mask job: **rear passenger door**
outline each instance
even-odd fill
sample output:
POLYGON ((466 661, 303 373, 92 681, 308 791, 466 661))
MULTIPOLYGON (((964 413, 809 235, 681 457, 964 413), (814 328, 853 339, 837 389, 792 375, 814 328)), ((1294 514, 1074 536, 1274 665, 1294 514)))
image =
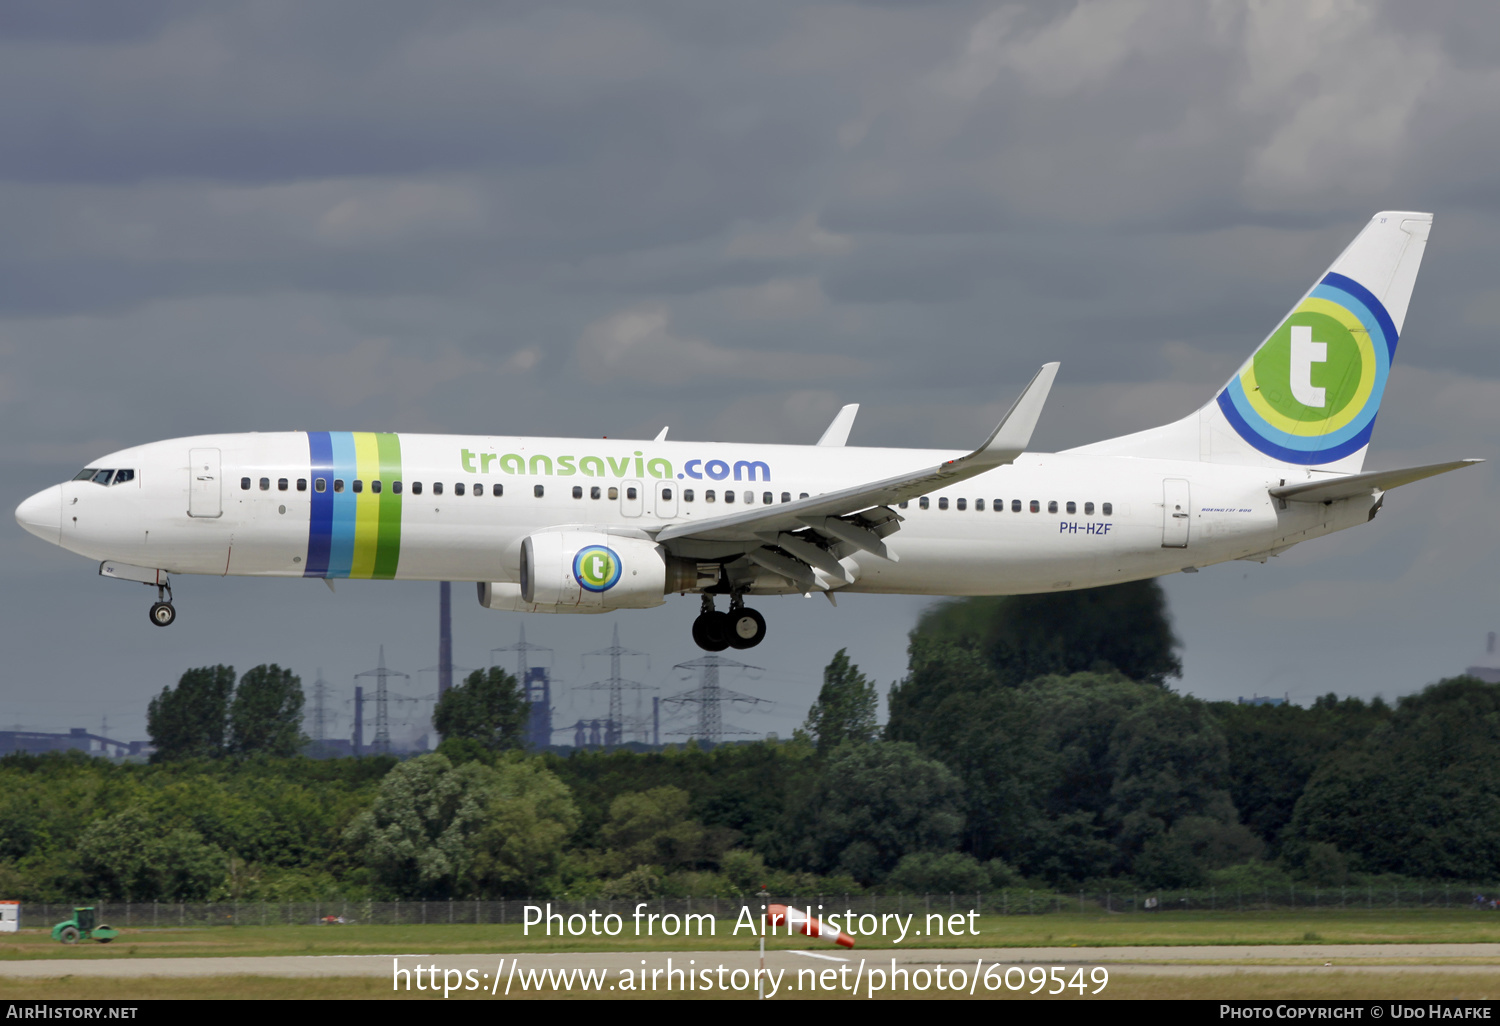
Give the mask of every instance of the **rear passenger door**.
POLYGON ((1189 481, 1182 479, 1164 479, 1163 528, 1162 547, 1174 547, 1187 548, 1189 541, 1191 510, 1189 481))

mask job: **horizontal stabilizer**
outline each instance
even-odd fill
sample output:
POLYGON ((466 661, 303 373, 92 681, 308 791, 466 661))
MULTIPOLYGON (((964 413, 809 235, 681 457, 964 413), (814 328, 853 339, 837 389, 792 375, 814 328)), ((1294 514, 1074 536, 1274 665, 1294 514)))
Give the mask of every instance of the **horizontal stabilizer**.
POLYGON ((1483 462, 1480 458, 1457 461, 1426 466, 1365 473, 1271 488, 1269 494, 1278 499, 1302 502, 1327 502, 1370 495, 1377 491, 1386 491, 1399 486, 1483 462))

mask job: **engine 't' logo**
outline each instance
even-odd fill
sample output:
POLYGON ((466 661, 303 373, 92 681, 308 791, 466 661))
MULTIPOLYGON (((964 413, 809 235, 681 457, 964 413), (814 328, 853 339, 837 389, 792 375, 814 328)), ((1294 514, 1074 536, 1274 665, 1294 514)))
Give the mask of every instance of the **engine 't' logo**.
POLYGON ((573 559, 573 576, 583 588, 592 592, 604 592, 614 586, 620 578, 622 566, 619 556, 614 550, 602 545, 590 545, 579 550, 573 559))

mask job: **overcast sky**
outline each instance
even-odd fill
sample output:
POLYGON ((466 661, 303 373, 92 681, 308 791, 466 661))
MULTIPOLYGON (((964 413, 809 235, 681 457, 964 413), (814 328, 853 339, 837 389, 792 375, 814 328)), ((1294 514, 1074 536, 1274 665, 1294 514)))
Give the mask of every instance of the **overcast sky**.
MULTIPOLYGON (((811 443, 843 402, 863 404, 852 444, 968 447, 980 440, 1041 362, 1063 363, 1033 445, 1054 450, 1176 419, 1205 402, 1376 210, 1434 210, 1436 219, 1366 469, 1495 455, 1500 426, 1499 10, 1482 0, 1030 3, 406 3, 46 3, 0 6, 0 463, 9 506, 118 446, 216 431, 335 429, 631 436, 811 443)), ((1202 696, 1407 693, 1475 661, 1496 615, 1495 473, 1486 466, 1392 492, 1376 522, 1258 564, 1235 563, 1165 580, 1184 648, 1183 690, 1202 696)), ((277 662, 329 681, 346 732, 353 673, 373 666, 381 643, 406 695, 435 688, 437 584, 179 578, 175 627, 150 626, 147 588, 98 578, 95 565, 10 527, 0 533, 4 577, 0 724, 144 736, 145 702, 191 664, 277 662)), ((841 646, 884 686, 904 672, 906 638, 922 599, 765 599, 769 640, 744 657, 766 673, 726 683, 779 704, 724 716, 756 735, 801 723, 828 658, 841 646)), ((606 645, 617 621, 625 644, 652 654, 626 670, 669 695, 688 686, 670 666, 699 655, 687 632, 697 601, 672 598, 663 608, 597 617, 527 617, 529 639, 553 646, 564 683, 590 682, 608 670, 580 653, 606 645)), ((455 660, 476 667, 515 639, 521 616, 485 612, 468 585, 455 586, 455 660)), ((561 694, 558 719, 604 715, 604 697, 561 694)))

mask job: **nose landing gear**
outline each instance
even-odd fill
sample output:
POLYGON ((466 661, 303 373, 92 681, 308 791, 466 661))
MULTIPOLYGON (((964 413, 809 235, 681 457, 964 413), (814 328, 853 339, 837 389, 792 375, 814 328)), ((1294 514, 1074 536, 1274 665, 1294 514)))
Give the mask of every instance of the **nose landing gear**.
POLYGON ((742 597, 736 594, 731 597, 729 611, 723 614, 715 609, 713 596, 705 593, 702 598, 702 611, 692 625, 693 639, 700 648, 712 652, 722 651, 727 648, 746 649, 754 647, 764 639, 767 630, 766 621, 758 611, 744 606, 742 597))
POLYGON ((158 594, 158 601, 151 606, 149 616, 152 623, 157 626, 164 627, 171 625, 175 620, 175 610, 172 600, 170 584, 157 584, 158 594))

